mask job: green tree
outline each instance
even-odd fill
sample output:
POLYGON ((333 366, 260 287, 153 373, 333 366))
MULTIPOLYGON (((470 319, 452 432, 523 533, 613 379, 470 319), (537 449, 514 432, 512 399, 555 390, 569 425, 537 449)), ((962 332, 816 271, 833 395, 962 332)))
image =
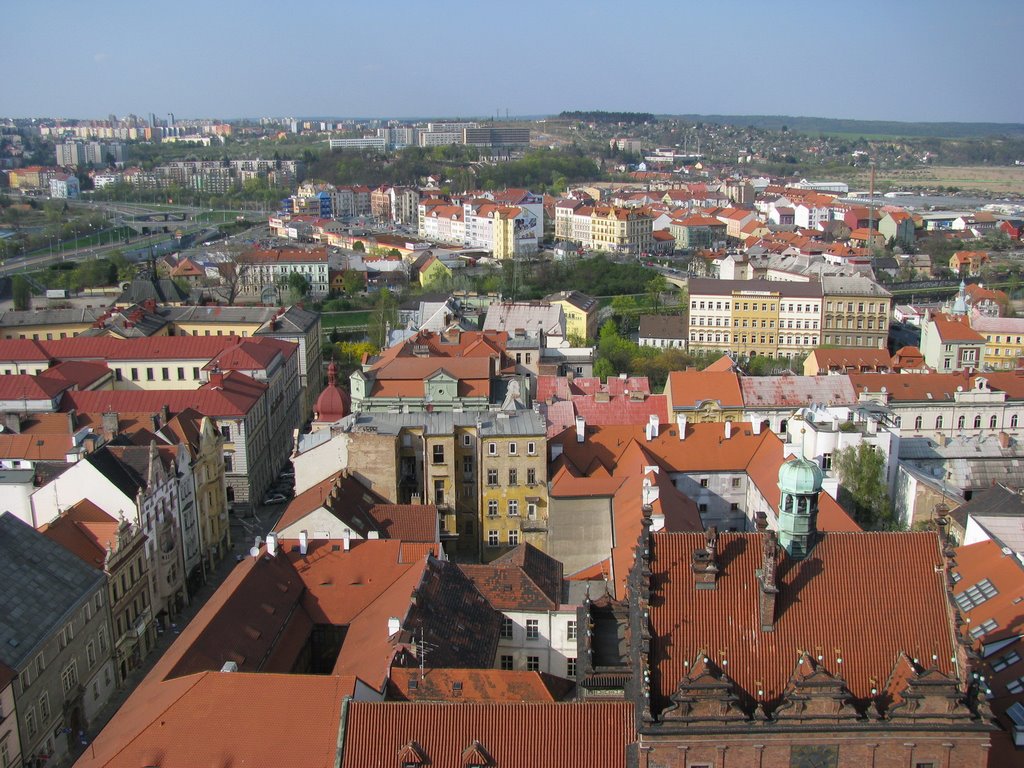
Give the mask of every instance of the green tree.
POLYGON ((342 275, 342 280, 344 292, 349 295, 357 293, 361 291, 365 288, 365 280, 362 274, 354 270, 345 270, 342 275))
POLYGON ((28 281, 21 275, 15 275, 12 281, 12 285, 13 305, 15 310, 23 311, 31 309, 31 291, 28 281))
POLYGON ((662 296, 668 289, 668 281, 663 275, 658 274, 649 280, 646 286, 652 308, 656 315, 660 309, 662 296))
POLYGON ((307 278, 302 274, 298 272, 291 272, 287 278, 287 285, 293 295, 299 299, 305 297, 309 292, 310 288, 310 284, 307 278))
POLYGON ((356 241, 353 245, 352 250, 358 252, 365 253, 366 249, 364 243, 361 241, 356 241))
POLYGON ((895 525, 884 472, 885 457, 871 445, 862 442, 857 445, 838 450, 833 454, 832 465, 840 480, 839 501, 852 515, 861 526, 867 529, 886 529, 895 525))
POLYGON ((398 304, 393 294, 387 288, 382 288, 379 293, 370 318, 368 331, 370 342, 377 350, 386 346, 389 331, 396 328, 398 321, 398 304))

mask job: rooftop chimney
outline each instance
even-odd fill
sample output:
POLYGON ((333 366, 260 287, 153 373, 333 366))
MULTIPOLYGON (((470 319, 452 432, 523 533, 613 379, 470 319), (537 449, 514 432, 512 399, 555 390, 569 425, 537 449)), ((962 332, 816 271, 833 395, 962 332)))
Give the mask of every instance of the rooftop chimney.
POLYGON ((109 441, 119 432, 119 420, 117 412, 103 412, 101 419, 101 425, 104 438, 109 441))
POLYGON ((343 548, 346 552, 350 550, 351 542, 351 533, 350 529, 346 528, 343 533, 343 548))
POLYGON ((762 568, 756 573, 759 590, 759 616, 762 632, 773 632, 774 626, 775 608, 778 591, 776 584, 777 555, 779 548, 775 533, 768 530, 763 536, 763 555, 762 568))
POLYGON ((223 372, 219 371, 214 371, 210 373, 209 382, 212 388, 217 388, 223 389, 223 372))
POLYGON ((5 430, 15 433, 20 433, 21 425, 21 419, 19 413, 12 413, 8 412, 3 414, 3 426, 5 430))
POLYGON ((752 430, 752 435, 759 435, 761 430, 762 424, 762 420, 756 417, 751 420, 752 430))
POLYGON ((585 439, 585 419, 581 416, 577 416, 575 420, 576 434, 576 439, 578 443, 583 443, 585 439))
POLYGON ((731 436, 732 427, 732 423, 730 421, 726 421, 724 425, 724 437, 727 441, 731 436))
POLYGON ((719 569, 716 561, 718 532, 716 527, 712 526, 705 530, 705 548, 695 549, 692 555, 691 570, 693 574, 695 589, 712 590, 716 588, 717 576, 719 569))
POLYGON ((681 441, 685 439, 686 434, 687 422, 687 418, 685 414, 678 414, 676 418, 679 434, 679 440, 681 441))
POLYGON ((389 617, 388 622, 388 638, 392 637, 400 631, 401 627, 401 623, 399 617, 389 617))
POLYGON ((277 537, 275 533, 272 532, 267 534, 267 551, 268 555, 272 557, 276 557, 277 551, 277 537))
POLYGON ((306 530, 301 530, 299 538, 299 550, 301 555, 305 556, 308 551, 308 534, 306 530))

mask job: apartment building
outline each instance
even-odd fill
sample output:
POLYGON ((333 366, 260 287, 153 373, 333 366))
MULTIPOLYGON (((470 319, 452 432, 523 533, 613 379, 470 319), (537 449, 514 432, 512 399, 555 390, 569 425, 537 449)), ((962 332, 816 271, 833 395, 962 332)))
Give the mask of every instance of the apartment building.
POLYGON ((986 346, 986 336, 971 327, 968 315, 958 314, 932 313, 927 316, 922 324, 920 348, 926 365, 940 373, 946 373, 980 367, 986 346))
POLYGON ((822 320, 823 336, 820 341, 824 344, 845 347, 861 347, 884 349, 887 343, 892 303, 892 294, 867 277, 846 277, 824 276, 821 283, 824 299, 822 320))
POLYGON ((720 351, 752 356, 764 355, 773 356, 801 354, 821 342, 822 285, 815 283, 804 283, 758 280, 727 280, 691 279, 690 284, 690 309, 688 317, 689 347, 696 350, 720 351))
POLYGON ((635 254, 649 252, 653 247, 653 217, 645 209, 614 206, 581 205, 577 200, 559 201, 555 209, 556 221, 556 237, 564 238, 580 244, 584 248, 591 250, 635 254))
POLYGON ((526 191, 523 204, 512 204, 499 199, 475 198, 456 205, 435 198, 418 204, 418 236, 427 240, 474 248, 487 249, 497 259, 517 258, 537 252, 543 232, 543 211, 538 197, 526 191))
POLYGON ((456 410, 451 412, 387 413, 356 413, 336 424, 303 437, 293 460, 296 471, 296 490, 300 493, 323 479, 323 465, 344 466, 381 497, 395 503, 432 504, 438 508, 441 540, 447 551, 456 551, 466 556, 491 560, 525 542, 546 549, 548 511, 546 477, 546 421, 534 409, 505 412, 456 410))
POLYGON ((17 674, 14 690, 22 757, 57 765, 76 749, 82 734, 89 731, 116 686, 112 652, 111 614, 107 595, 107 578, 102 570, 87 565, 75 555, 9 513, 0 514, 0 581, 4 586, 0 598, 0 661, 17 674))

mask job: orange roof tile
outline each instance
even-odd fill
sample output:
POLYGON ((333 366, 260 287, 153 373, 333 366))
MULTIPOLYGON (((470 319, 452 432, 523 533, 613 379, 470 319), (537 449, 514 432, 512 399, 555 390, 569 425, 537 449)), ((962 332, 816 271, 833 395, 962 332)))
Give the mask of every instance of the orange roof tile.
POLYGON ((700 403, 710 400, 718 401, 723 408, 743 408, 743 401, 738 374, 731 371, 710 370, 698 371, 670 371, 666 392, 670 399, 670 407, 673 412, 685 408, 692 409, 700 403))
POLYGON ((551 702, 563 700, 575 686, 571 681, 544 673, 515 670, 428 668, 421 674, 418 668, 395 668, 391 671, 387 694, 388 699, 406 701, 497 702, 551 702))
POLYGON ((353 702, 349 708, 342 768, 397 765, 404 746, 425 759, 432 768, 460 768, 481 764, 503 766, 543 765, 547 768, 581 768, 586 765, 607 768, 626 768, 626 746, 635 740, 632 703, 622 702, 550 703, 483 703, 479 704, 364 702, 353 702), (483 762, 466 762, 475 753, 483 762))
POLYGON ((693 551, 706 545, 703 533, 660 533, 652 535, 652 590, 651 603, 653 696, 655 710, 665 707, 690 664, 706 653, 749 697, 772 708, 779 702, 803 650, 820 657, 820 664, 834 675, 841 675, 855 698, 872 699, 872 689, 882 690, 902 652, 933 665, 946 674, 954 674, 950 607, 946 596, 944 560, 934 533, 824 533, 804 561, 792 561, 783 553, 777 575, 778 594, 773 632, 761 631, 755 571, 762 567, 762 534, 719 533, 718 551, 721 570, 714 590, 695 590, 690 565, 693 551))

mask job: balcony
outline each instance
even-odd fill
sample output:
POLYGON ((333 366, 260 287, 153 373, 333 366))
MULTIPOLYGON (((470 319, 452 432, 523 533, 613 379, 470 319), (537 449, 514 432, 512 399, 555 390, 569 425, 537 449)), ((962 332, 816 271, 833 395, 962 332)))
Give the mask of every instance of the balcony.
POLYGON ((534 519, 526 518, 521 521, 521 528, 524 533, 535 532, 543 532, 548 530, 548 523, 547 519, 534 519))

